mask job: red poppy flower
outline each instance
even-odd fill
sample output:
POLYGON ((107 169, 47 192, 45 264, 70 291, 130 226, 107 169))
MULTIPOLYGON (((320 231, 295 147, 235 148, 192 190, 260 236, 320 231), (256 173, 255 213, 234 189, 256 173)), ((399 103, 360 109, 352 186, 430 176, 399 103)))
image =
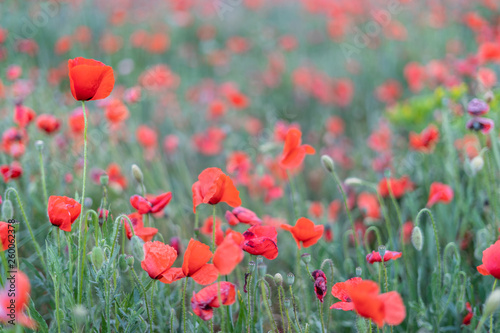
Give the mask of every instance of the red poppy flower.
POLYGON ((70 232, 72 225, 81 213, 81 205, 74 199, 63 196, 50 196, 48 203, 48 214, 50 222, 64 231, 70 232))
POLYGON ((354 304, 351 300, 347 292, 350 286, 354 287, 361 283, 362 279, 358 277, 354 277, 344 282, 340 282, 335 284, 332 288, 331 292, 333 296, 341 300, 341 302, 334 303, 329 309, 338 309, 346 311, 350 311, 354 310, 354 304))
POLYGON ((139 195, 133 195, 130 199, 130 203, 134 209, 135 208, 138 212, 140 214, 147 214, 151 211, 152 205, 148 200, 143 197, 139 195))
POLYGON ((105 115, 109 122, 116 125, 121 123, 127 119, 128 119, 129 115, 130 115, 129 111, 127 107, 121 100, 117 99, 112 99, 106 106, 105 111, 105 115))
POLYGON ((463 320, 462 324, 467 326, 471 324, 471 319, 472 321, 473 315, 472 308, 469 302, 466 302, 466 306, 467 314, 463 319, 463 320))
POLYGON ((30 108, 21 104, 16 104, 14 112, 14 123, 16 124, 20 127, 25 127, 31 123, 36 116, 36 114, 33 109, 30 108))
POLYGON ((253 255, 261 255, 270 260, 274 259, 278 256, 277 237, 277 232, 275 228, 271 226, 254 225, 247 230, 243 235, 245 239, 243 246, 243 250, 253 255))
POLYGON ((23 169, 20 163, 16 161, 14 161, 9 165, 1 165, 0 168, 0 173, 2 174, 4 182, 6 183, 10 181, 12 179, 16 179, 22 176, 23 172, 23 169))
POLYGON ((158 139, 157 134, 154 129, 151 128, 145 125, 141 125, 137 128, 136 132, 136 136, 137 140, 140 144, 142 146, 147 149, 151 149, 156 147, 158 139))
POLYGON ((109 179, 109 184, 115 188, 122 190, 126 188, 127 186, 127 180, 125 176, 123 174, 119 165, 115 163, 110 163, 112 164, 109 164, 106 170, 106 174, 108 175, 109 179))
MULTIPOLYGON (((375 262, 382 262, 382 259, 380 253, 375 251, 371 251, 373 252, 369 254, 366 257, 367 262, 371 264, 375 262)), ((401 257, 403 253, 399 252, 391 251, 386 251, 384 255, 384 262, 386 262, 390 260, 396 260, 396 259, 401 257)))
POLYGON ((445 184, 435 182, 431 184, 429 197, 426 207, 430 207, 439 202, 441 202, 447 204, 451 202, 454 196, 454 194, 453 189, 449 186, 445 184))
MULTIPOLYGON (((158 233, 158 229, 150 227, 144 227, 143 219, 141 213, 133 213, 128 216, 132 224, 134 234, 140 238, 145 242, 151 241, 156 234, 158 233)), ((121 221, 124 223, 126 234, 128 239, 131 239, 133 235, 130 229, 130 224, 125 218, 121 221)))
POLYGON ((51 134, 55 132, 60 128, 61 122, 60 120, 53 115, 49 114, 40 114, 36 119, 36 125, 39 129, 47 134, 51 134))
POLYGON ((357 201, 357 206, 362 212, 365 217, 373 219, 380 219, 381 215, 379 203, 376 195, 367 192, 363 192, 358 195, 357 201))
POLYGON ((152 279, 157 279, 164 283, 171 283, 171 275, 167 274, 170 270, 177 257, 177 253, 174 248, 161 242, 157 241, 153 242, 149 241, 143 244, 144 255, 144 259, 141 263, 141 267, 147 272, 152 279))
POLYGON ((226 137, 225 131, 219 128, 215 127, 209 127, 206 131, 201 133, 197 133, 192 136, 192 142, 196 150, 202 154, 209 156, 219 155, 223 149, 223 142, 226 137))
POLYGON ((244 258, 244 254, 242 248, 242 244, 245 238, 239 233, 234 231, 230 231, 226 236, 222 242, 217 248, 214 254, 213 263, 218 270, 220 275, 227 275, 231 273, 234 269, 244 258))
POLYGON ((495 42, 486 42, 482 44, 479 47, 477 54, 480 64, 483 64, 489 62, 500 62, 500 44, 499 44, 495 42))
POLYGON ((403 224, 402 233, 403 231, 403 242, 404 244, 408 244, 410 242, 411 238, 411 236, 414 226, 413 222, 409 221, 408 221, 403 224))
POLYGON ((320 301, 322 304, 325 295, 327 291, 327 280, 326 276, 323 271, 319 270, 315 270, 311 274, 315 281, 314 284, 315 292, 317 297, 320 301))
POLYGON ((301 140, 302 134, 300 130, 294 128, 290 128, 287 133, 284 147, 280 162, 280 166, 287 169, 291 169, 299 167, 302 163, 307 153, 308 154, 315 154, 315 150, 312 146, 308 145, 301 145, 301 140))
POLYGON ((18 271, 10 274, 14 275, 14 282, 15 286, 13 288, 9 282, 0 292, 0 322, 7 323, 11 323, 12 319, 10 307, 13 303, 15 305, 14 312, 14 320, 19 324, 32 330, 36 329, 37 323, 25 313, 26 308, 28 307, 31 287, 29 279, 22 271, 18 271), (12 289, 16 291, 13 294, 12 289))
POLYGON ((282 224, 281 228, 285 230, 290 231, 293 237, 296 242, 299 249, 301 248, 300 242, 302 242, 302 245, 306 248, 315 244, 322 237, 324 229, 324 225, 316 225, 310 220, 304 217, 302 217, 297 220, 296 225, 292 227, 286 224, 282 224))
POLYGON ((399 293, 394 291, 382 294, 379 294, 379 286, 375 282, 368 280, 364 280, 355 286, 350 285, 346 288, 347 294, 354 305, 354 309, 360 316, 371 319, 380 327, 386 324, 394 326, 401 324, 406 316, 406 309, 399 293))
POLYGON ((157 213, 164 209, 169 203, 172 197, 172 192, 167 192, 151 198, 149 200, 139 195, 135 195, 130 198, 130 202, 133 207, 138 210, 139 214, 157 213))
POLYGON ((500 239, 488 248, 483 251, 482 263, 483 264, 477 267, 477 269, 481 275, 491 275, 497 279, 500 279, 500 262, 499 258, 500 250, 500 239))
POLYGON ((224 202, 233 207, 241 206, 241 201, 238 190, 237 190, 229 176, 225 175, 219 168, 208 168, 202 171, 198 177, 198 181, 194 183, 192 187, 193 197, 193 210, 196 214, 196 207, 202 203, 214 205, 220 202, 224 202))
POLYGON ((69 75, 71 91, 74 98, 79 101, 97 100, 107 98, 113 89, 114 85, 114 80, 113 69, 109 66, 107 66, 101 62, 91 59, 86 59, 78 56, 77 58, 68 60, 69 75))
POLYGON ((213 315, 213 308, 217 308, 220 307, 219 300, 219 289, 220 291, 220 300, 222 301, 222 305, 230 305, 235 302, 236 290, 234 284, 227 282, 220 282, 220 286, 216 283, 202 289, 197 293, 193 292, 193 296, 191 300, 191 305, 193 312, 201 318, 201 319, 206 321, 212 319, 213 315))
POLYGON ((419 134, 415 133, 416 132, 411 132, 409 136, 409 140, 410 148, 416 151, 425 153, 429 153, 433 151, 436 145, 439 140, 439 132, 438 128, 434 125, 430 125, 419 134))
POLYGON ((242 207, 237 207, 230 211, 226 211, 225 217, 229 224, 234 226, 240 223, 243 223, 252 225, 261 224, 262 220, 252 211, 246 208, 242 207))
POLYGON ((318 219, 322 217, 324 213, 324 208, 322 203, 318 201, 313 201, 315 202, 311 202, 310 206, 308 211, 311 216, 318 219))
POLYGON ((212 283, 218 278, 218 272, 214 265, 207 263, 213 255, 209 246, 191 238, 185 253, 182 268, 182 273, 187 277, 192 277, 198 284, 205 285, 212 283))
MULTIPOLYGON (((79 108, 77 108, 70 114, 69 119, 69 125, 73 134, 78 134, 83 133, 84 129, 84 119, 83 110, 80 106, 79 108)), ((88 116, 88 110, 87 112, 87 118, 88 116)))
POLYGON ((414 184, 410 180, 408 176, 404 176, 400 179, 390 178, 384 178, 379 182, 378 187, 379 194, 383 197, 389 197, 390 195, 389 188, 388 184, 390 184, 392 192, 395 198, 399 198, 403 196, 407 192, 413 190, 414 184))
POLYGON ((9 234, 13 235, 12 231, 13 231, 11 224, 6 222, 1 222, 0 220, 0 240, 2 248, 0 250, 1 251, 8 249, 8 248, 11 243, 9 240, 9 234))

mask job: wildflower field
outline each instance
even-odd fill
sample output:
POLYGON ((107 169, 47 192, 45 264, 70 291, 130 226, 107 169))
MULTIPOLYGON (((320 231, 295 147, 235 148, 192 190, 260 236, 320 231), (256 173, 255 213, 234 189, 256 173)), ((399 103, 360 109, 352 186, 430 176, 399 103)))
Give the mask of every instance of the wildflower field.
POLYGON ((500 139, 497 125, 500 121, 500 3, 496 0, 6 0, 0 1, 0 251, 0 332, 265 332, 500 332, 500 284, 496 290, 500 272, 500 139))

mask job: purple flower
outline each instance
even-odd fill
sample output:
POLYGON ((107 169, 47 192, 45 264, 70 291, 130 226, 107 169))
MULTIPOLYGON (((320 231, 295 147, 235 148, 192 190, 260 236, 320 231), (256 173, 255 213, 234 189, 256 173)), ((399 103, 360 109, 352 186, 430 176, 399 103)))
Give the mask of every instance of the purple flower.
POLYGON ((473 116, 478 116, 486 114, 489 110, 489 106, 485 101, 475 98, 469 102, 468 107, 468 113, 473 116))
POLYGON ((476 131, 480 131, 484 134, 488 134, 491 129, 493 129, 494 125, 494 121, 488 118, 476 117, 474 117, 468 121, 466 125, 467 129, 476 131))

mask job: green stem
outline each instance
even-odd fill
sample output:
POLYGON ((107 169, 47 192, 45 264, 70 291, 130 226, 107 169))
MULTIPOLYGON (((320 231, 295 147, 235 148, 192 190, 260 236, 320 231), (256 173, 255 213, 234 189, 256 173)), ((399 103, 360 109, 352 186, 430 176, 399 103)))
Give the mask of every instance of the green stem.
POLYGON ((213 216, 212 233, 212 250, 213 254, 215 252, 216 242, 216 207, 217 206, 213 205, 213 216))
MULTIPOLYGON (((492 333, 493 331, 493 313, 491 313, 490 318, 489 332, 492 333)), ((496 287, 497 281, 499 280, 495 279, 492 289, 492 292, 494 292, 496 287)))
POLYGON ((42 150, 40 148, 39 153, 39 159, 41 175, 43 191, 44 199, 45 204, 48 210, 48 197, 46 184, 45 171, 44 167, 42 150))
POLYGON ((294 218, 297 219, 299 218, 299 212, 298 207, 295 201, 296 190, 289 171, 287 169, 287 176, 289 181, 291 193, 291 198, 292 204, 294 211, 294 218))
POLYGON ((278 287, 278 295, 279 303, 280 313, 281 317, 282 325, 283 332, 286 332, 285 323, 283 312, 283 305, 281 291, 280 287, 278 287))
POLYGON ((441 261, 440 248, 438 235, 436 225, 433 216, 432 212, 427 208, 423 208, 417 215, 416 219, 415 220, 415 226, 418 226, 421 216, 424 212, 428 214, 431 220, 436 244, 437 258, 438 264, 439 280, 438 278, 439 283, 439 287, 441 286, 442 274, 442 265, 441 261))
POLYGON ((290 284, 289 288, 291 296, 293 310, 296 323, 296 324, 299 329, 301 333, 303 332, 301 327, 299 321, 296 309, 294 293, 293 292, 292 284, 291 286, 290 284))
POLYGON ((84 207, 85 193, 85 189, 87 162, 87 132, 88 124, 84 101, 82 101, 82 105, 84 120, 84 160, 82 182, 81 205, 81 210, 79 218, 79 224, 78 233, 79 231, 78 240, 78 254, 77 258, 78 274, 77 278, 78 280, 78 292, 77 290, 78 298, 78 302, 81 302, 82 286, 82 281, 83 277, 80 273, 83 269, 82 257, 86 254, 82 250, 82 231, 84 207))
POLYGON ((322 327, 321 333, 323 333, 325 332, 325 328, 323 312, 323 303, 318 300, 317 299, 318 306, 320 310, 320 315, 321 325, 321 329, 322 327))
POLYGON ((147 293, 141 281, 137 275, 134 269, 132 267, 131 272, 132 270, 133 275, 141 289, 142 292, 144 296, 147 313, 150 325, 149 328, 150 332, 153 332, 153 322, 150 314, 149 307, 150 309, 147 296, 147 293))
POLYGON ((276 324, 272 315, 267 296, 265 285, 265 283, 263 279, 260 280, 261 284, 261 288, 264 305, 268 316, 273 328, 274 333, 275 332, 279 332, 276 324))
POLYGON ((187 286, 188 279, 186 276, 184 283, 182 297, 182 307, 183 325, 183 332, 185 333, 187 332, 186 327, 186 311, 185 298, 187 286))

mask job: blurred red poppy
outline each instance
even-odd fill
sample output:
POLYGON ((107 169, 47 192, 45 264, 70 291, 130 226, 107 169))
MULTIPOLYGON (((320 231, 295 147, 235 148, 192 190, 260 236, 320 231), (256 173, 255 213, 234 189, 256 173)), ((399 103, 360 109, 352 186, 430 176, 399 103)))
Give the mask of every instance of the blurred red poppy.
MULTIPOLYGON (((214 220, 212 216, 210 216, 205 219, 203 224, 200 230, 201 233, 211 238, 213 233, 213 224, 214 220)), ((215 244, 218 245, 223 241, 224 237, 224 232, 222 231, 221 224, 221 220, 217 217, 216 216, 215 223, 215 244)))
POLYGON ((354 287, 361 283, 362 279, 358 277, 354 277, 344 282, 339 282, 333 285, 331 292, 333 296, 341 300, 341 302, 334 303, 329 309, 338 309, 346 311, 350 311, 354 310, 354 303, 352 303, 347 291, 350 287, 354 287))
POLYGON ((18 125, 20 127, 25 127, 31 123, 36 116, 36 114, 33 109, 30 108, 19 103, 15 105, 14 114, 14 123, 18 125))
POLYGON ((19 324, 30 329, 35 330, 37 326, 36 322, 26 314, 25 310, 28 308, 31 288, 29 279, 21 270, 16 272, 10 272, 9 274, 13 275, 13 281, 14 286, 10 283, 5 283, 5 287, 0 292, 0 321, 4 323, 12 323, 12 319, 19 324), (11 306, 14 303, 14 318, 12 318, 11 306), (13 289, 16 292, 12 292, 13 289))
POLYGON ((300 130, 293 128, 291 128, 287 133, 284 147, 280 162, 281 167, 288 169, 298 168, 302 163, 307 153, 308 154, 315 154, 315 150, 312 146, 308 145, 301 145, 301 140, 302 134, 300 130))
POLYGON ((212 319, 213 315, 213 308, 217 308, 221 306, 219 302, 219 295, 223 305, 230 305, 235 302, 236 290, 234 284, 227 282, 219 282, 202 289, 197 293, 193 292, 193 296, 191 300, 191 306, 195 314, 205 321, 212 319))
POLYGON ((318 299, 322 304, 325 295, 327 291, 327 280, 326 276, 323 271, 319 270, 314 270, 311 274, 315 282, 314 283, 315 292, 318 299))
POLYGON ((91 59, 86 59, 78 56, 77 58, 68 60, 69 77, 72 95, 76 100, 81 101, 96 100, 103 99, 109 96, 114 86, 114 80, 113 69, 109 66, 107 66, 101 62, 91 59))
POLYGON ((81 205, 74 199, 63 196, 50 196, 48 203, 48 214, 50 222, 64 231, 70 232, 72 225, 81 213, 81 205))
POLYGON ((274 226, 268 226, 254 225, 247 230, 243 235, 245 239, 243 246, 243 250, 253 255, 261 255, 270 260, 274 259, 278 256, 277 237, 277 232, 274 226))
POLYGON ((226 219, 230 225, 234 226, 240 223, 251 224, 249 225, 254 225, 262 223, 262 220, 252 211, 246 208, 240 206, 235 208, 231 211, 226 211, 225 216, 226 219))
POLYGON ((466 315, 463 319, 462 323, 467 326, 470 325, 473 317, 473 313, 471 305, 469 302, 466 302, 466 307, 467 313, 466 315))
POLYGON ((139 214, 157 213, 164 209, 168 205, 171 200, 172 196, 172 192, 168 192, 152 197, 148 199, 138 195, 134 195, 130 198, 130 202, 133 207, 138 210, 139 214))
POLYGON ((9 234, 10 236, 11 241, 12 239, 14 230, 12 224, 5 222, 1 222, 0 220, 0 242, 2 247, 0 251, 3 251, 7 249, 11 243, 9 239, 9 234))
MULTIPOLYGON (((143 219, 141 214, 137 213, 133 213, 128 215, 128 217, 132 224, 134 234, 146 242, 151 241, 156 234, 158 233, 158 229, 150 227, 144 227, 143 219)), ((130 223, 124 218, 121 220, 123 221, 126 233, 128 239, 131 239, 133 235, 130 227, 130 223)))
POLYGON ((439 140, 439 131, 436 126, 431 124, 426 128, 419 134, 415 133, 416 132, 411 132, 409 136, 409 140, 410 148, 413 150, 425 153, 429 153, 433 151, 436 145, 439 140))
POLYGON ((377 220, 381 218, 381 213, 379 203, 376 195, 367 192, 363 192, 358 195, 357 201, 357 205, 359 209, 365 217, 377 220))
POLYGON ((427 202, 426 206, 431 207, 435 204, 439 202, 446 204, 450 203, 453 199, 454 195, 453 189, 449 186, 445 184, 435 182, 431 184, 428 202, 427 202))
MULTIPOLYGON (((367 262, 371 264, 375 262, 382 262, 382 258, 379 252, 373 251, 371 252, 373 253, 369 253, 366 257, 367 262)), ((384 262, 386 262, 390 260, 394 260, 401 257, 403 253, 399 252, 389 251, 385 251, 384 258, 384 262)))
POLYGON ((282 224, 281 228, 290 232, 296 242, 299 249, 301 248, 301 241, 304 248, 310 247, 315 244, 322 237, 324 230, 324 225, 316 225, 310 220, 304 217, 300 217, 297 221, 294 227, 287 224, 282 224))
POLYGON ((198 181, 194 183, 192 187, 193 197, 193 210, 196 214, 196 207, 202 203, 214 205, 220 202, 224 202, 233 207, 241 206, 241 201, 238 190, 237 190, 229 176, 225 175, 219 168, 208 168, 202 171, 198 177, 198 181))
POLYGON ((413 190, 414 185, 411 181, 408 176, 404 176, 399 179, 391 178, 385 178, 381 179, 378 185, 378 191, 382 197, 390 197, 389 187, 389 183, 393 194, 395 198, 400 198, 406 193, 413 190))
POLYGON ((12 179, 16 179, 22 176, 23 172, 23 170, 22 166, 19 162, 15 161, 14 161, 9 165, 1 165, 0 168, 0 173, 2 174, 4 182, 7 183, 12 179))
POLYGON ((47 134, 51 134, 59 130, 61 123, 61 122, 58 118, 53 115, 49 114, 42 114, 36 117, 36 125, 39 129, 47 134))

